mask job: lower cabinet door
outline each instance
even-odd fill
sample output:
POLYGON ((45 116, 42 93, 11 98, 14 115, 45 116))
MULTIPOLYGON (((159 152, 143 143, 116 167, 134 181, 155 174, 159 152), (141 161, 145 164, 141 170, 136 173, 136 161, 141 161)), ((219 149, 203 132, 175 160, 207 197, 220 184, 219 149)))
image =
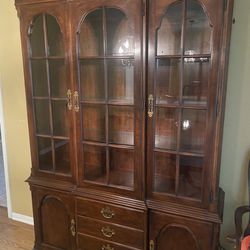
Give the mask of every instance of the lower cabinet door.
POLYGON ((214 250, 214 224, 193 219, 188 219, 184 217, 178 216, 173 216, 157 212, 150 212, 150 249, 159 250, 198 250, 214 250))
POLYGON ((74 198, 70 197, 67 193, 57 192, 51 190, 38 188, 32 188, 32 192, 34 211, 34 221, 36 238, 35 249, 40 250, 72 250, 76 249, 76 239, 75 241, 76 234, 76 230, 74 216, 74 198))

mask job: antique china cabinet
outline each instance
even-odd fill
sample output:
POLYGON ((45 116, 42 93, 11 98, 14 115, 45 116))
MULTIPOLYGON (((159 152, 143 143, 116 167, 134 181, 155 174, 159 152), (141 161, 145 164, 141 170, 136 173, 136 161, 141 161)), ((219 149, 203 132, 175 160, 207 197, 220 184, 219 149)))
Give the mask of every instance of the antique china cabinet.
POLYGON ((35 229, 35 250, 183 250, 215 250, 218 246, 220 224, 222 220, 224 194, 218 185, 227 67, 233 0, 22 0, 15 1, 20 21, 32 160, 32 173, 28 180, 32 193, 35 229))

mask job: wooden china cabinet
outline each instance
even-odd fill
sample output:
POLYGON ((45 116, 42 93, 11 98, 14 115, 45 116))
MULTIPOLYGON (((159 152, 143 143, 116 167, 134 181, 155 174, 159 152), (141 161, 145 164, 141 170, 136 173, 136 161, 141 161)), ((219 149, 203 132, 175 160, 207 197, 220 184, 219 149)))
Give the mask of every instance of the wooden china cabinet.
POLYGON ((215 250, 218 246, 220 224, 222 217, 224 194, 218 185, 227 67, 233 0, 22 0, 15 0, 20 21, 32 159, 32 173, 28 180, 32 193, 35 229, 35 250, 183 250, 215 250))

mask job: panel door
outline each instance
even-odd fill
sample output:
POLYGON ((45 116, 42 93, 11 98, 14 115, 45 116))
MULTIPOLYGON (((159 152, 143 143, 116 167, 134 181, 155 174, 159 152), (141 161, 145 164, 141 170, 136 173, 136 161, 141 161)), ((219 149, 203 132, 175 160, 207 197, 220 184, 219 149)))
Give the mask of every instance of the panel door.
POLYGON ((218 234, 215 238, 214 231, 214 226, 212 223, 204 222, 193 219, 188 219, 183 217, 171 215, 167 215, 162 213, 154 212, 150 212, 150 236, 149 234, 150 245, 155 247, 151 249, 160 250, 167 250, 165 249, 178 250, 184 249, 193 250, 213 250, 217 249, 213 241, 218 240, 218 234))
POLYGON ((159 199, 168 199, 174 201, 181 201, 187 204, 202 206, 207 206, 210 193, 210 182, 217 182, 211 178, 214 166, 213 160, 216 117, 216 110, 219 81, 218 73, 220 40, 223 24, 223 1, 214 0, 210 1, 185 0, 181 1, 167 0, 150 1, 149 38, 149 59, 148 114, 147 118, 148 126, 148 146, 147 153, 148 175, 148 196, 159 199))
POLYGON ((27 102, 31 147, 32 156, 33 174, 43 176, 65 180, 71 180, 74 175, 74 169, 73 130, 72 117, 73 113, 71 95, 71 86, 69 74, 68 41, 68 26, 66 10, 66 5, 62 3, 59 4, 51 3, 49 4, 39 4, 32 6, 22 6, 20 11, 21 25, 22 41, 26 87, 27 102))
POLYGON ((78 128, 78 159, 79 173, 78 178, 80 186, 112 191, 137 197, 141 196, 142 184, 142 154, 143 150, 142 135, 144 126, 142 119, 143 115, 142 82, 142 46, 142 17, 141 8, 142 4, 140 0, 114 0, 72 3, 71 9, 73 37, 72 42, 73 49, 76 53, 74 60, 76 62, 75 69, 77 73, 75 82, 79 83, 76 87, 79 96, 79 114, 77 118, 78 128))
POLYGON ((35 187, 37 188, 32 188, 32 193, 34 213, 34 219, 36 239, 35 245, 35 249, 44 250, 72 250, 76 249, 76 226, 75 221, 74 198, 69 194, 60 192, 56 192, 51 190, 39 188, 35 187))

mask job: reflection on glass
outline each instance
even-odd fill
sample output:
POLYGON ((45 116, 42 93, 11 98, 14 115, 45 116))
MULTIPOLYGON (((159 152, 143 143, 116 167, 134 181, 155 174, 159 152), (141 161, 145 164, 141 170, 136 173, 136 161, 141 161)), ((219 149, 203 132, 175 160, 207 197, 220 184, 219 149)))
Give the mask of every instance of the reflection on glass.
POLYGON ((184 109, 182 113, 182 122, 181 127, 182 125, 181 134, 181 141, 180 143, 181 151, 184 151, 196 153, 203 153, 204 151, 205 140, 206 128, 206 111, 202 110, 184 109))
POLYGON ((89 145, 85 145, 83 146, 84 152, 84 180, 85 180, 102 183, 106 183, 106 151, 105 147, 93 146, 89 145))
POLYGON ((183 102, 186 104, 196 104, 205 105, 207 104, 208 88, 208 84, 210 65, 209 61, 201 61, 199 60, 195 62, 185 62, 184 64, 183 95, 183 102))
POLYGON ((178 59, 158 59, 157 61, 156 76, 156 103, 159 104, 164 104, 177 103, 179 98, 180 75, 181 69, 180 60, 178 59))
POLYGON ((48 96, 48 84, 46 66, 46 61, 44 60, 31 60, 32 81, 33 85, 33 95, 36 96, 44 97, 48 96))
POLYGON ((109 107, 109 142, 111 143, 122 144, 133 145, 134 143, 134 108, 132 107, 116 107, 113 106, 109 107))
POLYGON ((67 105, 67 101, 63 100, 59 100, 55 101, 52 101, 52 107, 53 119, 53 123, 54 135, 57 136, 62 136, 67 137, 69 134, 69 123, 67 105))
POLYGON ((134 184, 134 154, 133 150, 109 148, 110 156, 110 169, 109 182, 111 185, 122 186, 126 187, 133 188, 134 184))
POLYGON ((103 24, 103 13, 102 9, 98 9, 94 11, 93 11, 87 15, 81 25, 79 35, 79 50, 80 56, 100 56, 104 54, 103 41, 103 30, 102 32, 103 24))
POLYGON ((70 154, 69 149, 70 151, 69 142, 70 141, 64 140, 54 140, 55 156, 55 168, 56 172, 65 173, 65 174, 70 173, 70 154))
POLYGON ((36 123, 36 131, 38 134, 49 135, 51 134, 50 125, 49 111, 49 107, 48 100, 34 100, 35 121, 36 123))
POLYGON ((46 24, 47 28, 48 44, 48 54, 51 56, 64 56, 64 51, 63 36, 61 32, 60 27, 55 17, 46 14, 46 24))
POLYGON ((104 61, 102 60, 85 60, 80 62, 80 68, 81 90, 81 95, 83 100, 93 100, 104 101, 105 99, 105 90, 104 69, 104 61))
POLYGON ((38 56, 45 56, 45 48, 44 39, 43 20, 43 15, 38 15, 34 20, 30 28, 30 43, 32 55, 33 57, 38 56))
POLYGON ((155 127, 156 125, 155 132, 155 147, 158 148, 168 149, 172 150, 176 150, 177 142, 178 121, 178 111, 177 109, 165 108, 156 108, 155 121, 155 127))
POLYGON ((49 171, 53 170, 52 152, 52 143, 50 138, 47 138, 37 137, 38 149, 39 167, 40 170, 45 170, 49 171))
POLYGON ((92 141, 105 142, 106 141, 105 132, 105 106, 97 105, 83 105, 82 108, 83 129, 83 139, 86 140, 92 141))
POLYGON ((133 60, 125 59, 121 59, 115 60, 108 60, 107 66, 108 70, 108 81, 109 101, 117 102, 121 101, 127 103, 133 104, 134 100, 134 68, 133 64, 134 62, 133 60))
POLYGON ((49 63, 50 81, 51 93, 52 97, 65 97, 68 89, 67 86, 66 66, 64 60, 50 60, 49 63))
POLYGON ((162 192, 171 194, 175 194, 175 189, 176 169, 176 156, 177 155, 164 153, 156 152, 154 154, 154 161, 155 167, 154 165, 155 170, 154 175, 154 191, 157 192, 162 192))
POLYGON ((168 8, 168 9, 161 22, 161 23, 160 27, 158 31, 157 48, 157 55, 180 55, 181 51, 181 43, 182 21, 182 6, 183 6, 182 2, 177 2, 179 3, 173 4, 168 8))
POLYGON ((208 54, 211 52, 210 43, 211 45, 211 40, 212 28, 209 22, 209 20, 201 5, 198 1, 190 0, 187 3, 186 27, 185 40, 185 54, 187 55, 200 54, 208 54))
POLYGON ((203 159, 202 157, 198 157, 180 156, 180 165, 179 186, 179 190, 178 194, 182 196, 188 197, 196 199, 201 199, 202 176, 203 170, 203 159))
POLYGON ((106 10, 107 28, 107 54, 110 55, 118 55, 133 54, 134 52, 134 42, 133 38, 134 36, 134 32, 125 14, 119 10, 114 8, 107 8, 106 10))

